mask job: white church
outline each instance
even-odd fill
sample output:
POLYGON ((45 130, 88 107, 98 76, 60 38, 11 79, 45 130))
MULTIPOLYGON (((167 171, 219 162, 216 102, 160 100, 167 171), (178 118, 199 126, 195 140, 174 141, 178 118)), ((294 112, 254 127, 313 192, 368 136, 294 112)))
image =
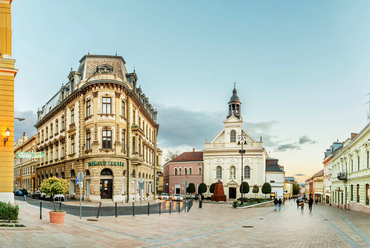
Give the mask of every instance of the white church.
MULTIPOLYGON (((283 199, 284 178, 284 169, 277 164, 277 159, 270 159, 266 151, 263 146, 262 138, 257 142, 243 127, 243 120, 241 116, 241 103, 237 94, 236 88, 234 87, 232 96, 229 102, 229 113, 224 123, 224 127, 218 135, 209 143, 205 143, 205 148, 203 152, 204 167, 203 174, 203 181, 208 187, 219 180, 223 183, 225 195, 229 199, 238 199, 241 195, 239 190, 243 174, 243 181, 248 183, 250 187, 250 192, 243 197, 256 197, 252 190, 253 186, 256 185, 260 188, 257 197, 265 198, 265 196, 262 192, 262 186, 265 182, 269 182, 272 187, 272 192, 278 198, 283 199), (242 142, 243 144, 243 164, 242 166, 241 156, 242 142), (268 160, 268 166, 266 166, 266 160, 268 160)), ((205 196, 209 198, 212 194, 208 191, 205 196)))

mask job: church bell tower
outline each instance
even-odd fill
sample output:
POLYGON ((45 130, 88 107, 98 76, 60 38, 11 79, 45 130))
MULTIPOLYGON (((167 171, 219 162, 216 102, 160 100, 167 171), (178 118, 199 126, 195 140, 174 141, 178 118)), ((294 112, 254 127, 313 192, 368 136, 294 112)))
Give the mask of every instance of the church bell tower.
POLYGON ((229 113, 227 117, 228 118, 233 115, 238 118, 241 119, 241 103, 238 96, 237 95, 237 91, 234 84, 233 94, 228 104, 229 106, 229 113))

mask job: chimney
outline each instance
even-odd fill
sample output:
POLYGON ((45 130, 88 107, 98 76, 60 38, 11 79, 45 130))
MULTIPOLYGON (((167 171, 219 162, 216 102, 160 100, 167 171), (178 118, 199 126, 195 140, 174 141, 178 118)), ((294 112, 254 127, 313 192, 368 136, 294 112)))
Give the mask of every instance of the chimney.
POLYGON ((22 138, 24 143, 27 139, 28 139, 28 137, 25 133, 24 131, 22 138))
POLYGON ((193 148, 193 152, 195 152, 195 148, 193 148))
POLYGON ((353 140, 358 134, 359 133, 351 133, 351 140, 353 140))

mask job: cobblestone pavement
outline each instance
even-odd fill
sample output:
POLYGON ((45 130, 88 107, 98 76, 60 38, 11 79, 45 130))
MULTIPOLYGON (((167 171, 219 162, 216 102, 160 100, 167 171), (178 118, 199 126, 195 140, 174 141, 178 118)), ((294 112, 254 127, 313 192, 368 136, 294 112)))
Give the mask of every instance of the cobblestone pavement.
POLYGON ((67 214, 64 225, 49 224, 48 211, 43 211, 43 219, 39 220, 39 208, 23 201, 15 201, 20 207, 20 222, 26 225, 26 228, 14 230, 0 229, 0 247, 141 247, 295 247, 370 247, 370 215, 321 205, 314 205, 312 213, 306 208, 302 211, 298 209, 293 201, 287 201, 281 211, 274 212, 272 207, 265 207, 245 209, 234 209, 228 204, 203 204, 203 208, 199 209, 196 203, 188 213, 177 213, 157 215, 147 215, 108 217, 100 217, 97 222, 95 218, 81 218, 67 214))

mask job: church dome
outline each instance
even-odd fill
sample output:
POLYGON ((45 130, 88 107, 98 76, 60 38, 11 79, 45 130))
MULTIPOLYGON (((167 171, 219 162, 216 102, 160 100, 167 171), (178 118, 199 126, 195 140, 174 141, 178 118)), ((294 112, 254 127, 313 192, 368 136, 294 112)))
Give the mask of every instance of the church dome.
POLYGON ((237 95, 237 91, 235 87, 233 90, 233 94, 231 98, 230 99, 229 103, 240 103, 239 97, 237 95))

